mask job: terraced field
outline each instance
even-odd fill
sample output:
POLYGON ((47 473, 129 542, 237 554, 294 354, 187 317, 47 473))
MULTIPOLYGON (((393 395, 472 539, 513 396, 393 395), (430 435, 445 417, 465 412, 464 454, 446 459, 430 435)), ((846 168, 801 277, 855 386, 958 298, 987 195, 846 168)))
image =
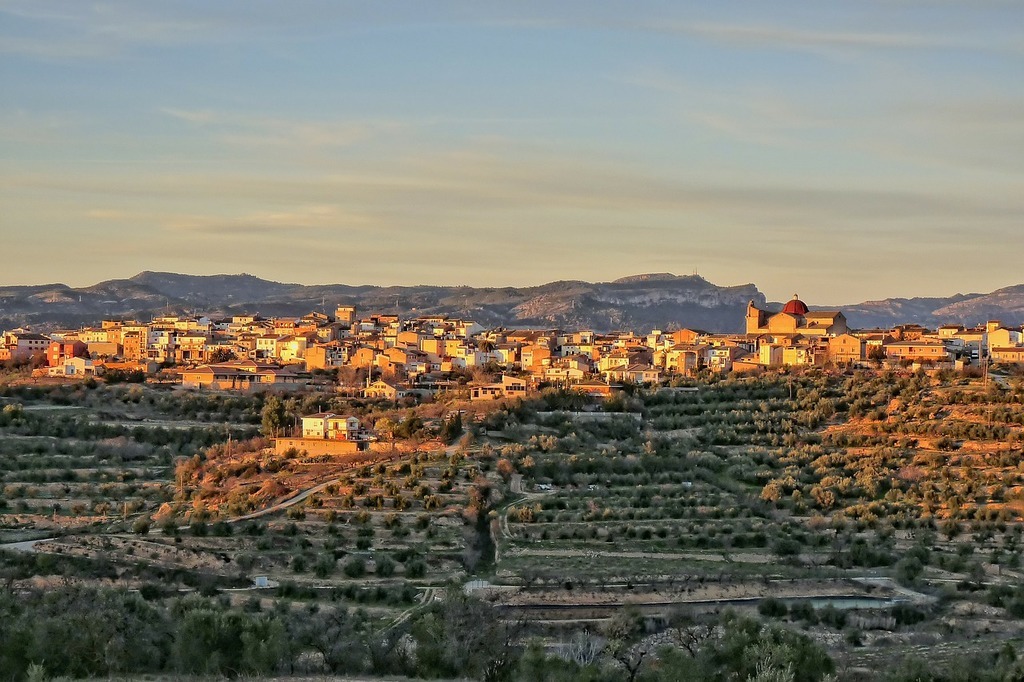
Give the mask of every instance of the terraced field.
POLYGON ((852 615, 840 627, 794 618, 836 656, 855 667, 858 661, 889 659, 950 640, 980 640, 975 649, 998 648, 1022 623, 1021 559, 1022 413, 1020 387, 988 384, 953 373, 868 372, 828 373, 818 371, 709 381, 687 390, 641 392, 627 399, 633 415, 595 420, 568 420, 546 411, 558 398, 491 418, 526 445, 492 443, 509 461, 520 491, 500 510, 497 580, 522 587, 495 597, 521 609, 532 605, 572 629, 573 609, 642 603, 645 612, 755 610, 758 600, 792 595, 818 603, 841 595, 852 615), (922 611, 913 624, 894 625, 890 616, 893 603, 922 611))
MULTIPOLYGON (((265 397, 180 393, 146 386, 6 387, 0 412, 0 470, 3 476, 2 539, 44 541, 0 553, 7 583, 29 594, 67 584, 135 589, 159 613, 196 609, 246 621, 242 629, 279 628, 282 650, 250 669, 322 672, 484 671, 511 652, 575 679, 582 674, 628 680, 630 669, 663 680, 715 665, 713 653, 742 631, 750 651, 785 640, 788 660, 820 675, 835 667, 841 680, 873 679, 873 671, 898 668, 905 657, 939 661, 951 649, 1004 670, 1013 663, 998 651, 1019 648, 1024 616, 1021 519, 1022 388, 949 373, 813 372, 730 378, 710 377, 683 387, 632 391, 578 414, 580 397, 553 388, 528 401, 487 405, 433 404, 411 410, 314 394, 288 399, 288 415, 329 403, 397 433, 392 446, 355 463, 270 450, 258 434, 265 397), (438 436, 457 414, 465 433, 447 445, 438 436), (413 657, 395 643, 404 638, 436 658, 413 657), (483 656, 472 663, 455 655, 470 650, 483 656)), ((170 652, 157 669, 194 670, 170 652)), ((207 658, 204 670, 225 672, 223 653, 207 658)), ((172 628, 163 642, 188 637, 172 628)))

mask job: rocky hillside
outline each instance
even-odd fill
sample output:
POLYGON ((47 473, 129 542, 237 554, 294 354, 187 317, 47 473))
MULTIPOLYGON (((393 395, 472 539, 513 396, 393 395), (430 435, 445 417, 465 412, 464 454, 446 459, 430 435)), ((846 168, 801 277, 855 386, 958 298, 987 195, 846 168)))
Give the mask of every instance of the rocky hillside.
POLYGON ((959 294, 944 298, 894 298, 838 307, 844 311, 851 326, 858 328, 890 327, 897 324, 915 323, 930 327, 950 323, 963 324, 969 326, 983 323, 988 320, 1000 320, 1007 325, 1024 325, 1024 284, 1004 288, 988 294, 959 294))

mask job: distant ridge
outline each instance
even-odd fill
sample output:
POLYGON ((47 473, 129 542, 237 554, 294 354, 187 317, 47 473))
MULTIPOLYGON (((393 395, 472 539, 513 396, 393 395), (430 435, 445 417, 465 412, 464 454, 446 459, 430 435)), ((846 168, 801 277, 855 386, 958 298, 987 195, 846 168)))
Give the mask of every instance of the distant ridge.
POLYGON ((446 314, 474 319, 486 326, 550 327, 581 328, 598 330, 696 327, 711 331, 741 332, 745 305, 750 299, 764 305, 765 296, 752 284, 722 288, 696 276, 678 276, 667 273, 635 275, 610 282, 559 281, 532 287, 399 286, 391 287, 340 284, 306 285, 269 281, 250 274, 198 275, 145 271, 127 279, 112 280, 77 289, 61 284, 26 287, 0 287, 0 326, 34 325, 38 328, 93 324, 106 317, 134 317, 144 319, 164 313, 198 312, 221 316, 258 312, 264 315, 300 315, 316 309, 331 313, 338 304, 355 304, 361 311, 410 315, 446 314))
MULTIPOLYGON (((355 304, 362 312, 413 315, 445 314, 473 319, 486 326, 545 327, 598 330, 629 329, 640 331, 688 327, 720 332, 741 332, 746 304, 751 300, 761 307, 773 308, 754 284, 720 287, 695 274, 648 273, 624 277, 608 282, 558 281, 533 287, 387 286, 331 284, 307 285, 271 281, 249 274, 193 275, 146 271, 126 279, 113 279, 77 289, 61 284, 0 287, 0 329, 30 325, 39 330, 94 324, 107 317, 146 319, 159 314, 202 313, 217 316, 256 312, 268 316, 302 315, 316 309, 331 314, 338 304, 355 304)), ((910 322, 932 327, 942 323, 978 324, 993 318, 1011 326, 1024 323, 1024 285, 1015 285, 986 294, 959 294, 949 297, 921 298, 893 298, 851 305, 810 306, 814 309, 843 310, 853 328, 887 327, 910 322)))
POLYGON ((942 324, 952 323, 970 326, 981 324, 989 320, 1000 320, 1003 324, 1017 326, 1024 324, 1024 285, 1014 285, 986 294, 977 293, 959 294, 948 297, 922 298, 892 298, 839 307, 845 312, 850 325, 856 328, 889 327, 897 324, 914 323, 932 327, 942 324))

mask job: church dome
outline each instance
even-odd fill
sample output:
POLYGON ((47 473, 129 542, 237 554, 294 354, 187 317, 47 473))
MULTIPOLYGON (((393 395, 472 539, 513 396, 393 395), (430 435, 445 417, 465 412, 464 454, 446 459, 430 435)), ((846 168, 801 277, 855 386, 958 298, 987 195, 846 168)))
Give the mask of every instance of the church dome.
POLYGON ((809 310, 805 304, 799 299, 797 295, 794 295, 793 299, 788 302, 783 309, 782 312, 794 315, 802 316, 807 314, 809 310))

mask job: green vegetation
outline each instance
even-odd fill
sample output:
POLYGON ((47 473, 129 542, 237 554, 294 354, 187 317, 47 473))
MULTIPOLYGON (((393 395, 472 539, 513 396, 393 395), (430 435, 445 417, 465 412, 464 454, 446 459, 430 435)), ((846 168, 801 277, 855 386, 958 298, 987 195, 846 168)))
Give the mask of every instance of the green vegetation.
POLYGON ((7 541, 54 537, 29 552, 0 553, 0 678, 174 673, 235 676, 334 673, 504 680, 778 680, 859 679, 857 670, 882 671, 892 679, 1015 680, 1023 617, 1024 416, 1020 384, 1007 388, 954 372, 852 372, 810 370, 745 377, 705 377, 682 386, 625 392, 596 405, 572 390, 548 389, 530 400, 479 406, 441 402, 411 408, 322 394, 288 397, 181 392, 144 385, 0 386, 0 531, 7 541), (375 427, 383 442, 361 462, 298 452, 274 453, 264 436, 288 432, 298 415, 326 409, 355 415, 375 427), (58 637, 69 638, 66 653, 50 651, 58 637))

